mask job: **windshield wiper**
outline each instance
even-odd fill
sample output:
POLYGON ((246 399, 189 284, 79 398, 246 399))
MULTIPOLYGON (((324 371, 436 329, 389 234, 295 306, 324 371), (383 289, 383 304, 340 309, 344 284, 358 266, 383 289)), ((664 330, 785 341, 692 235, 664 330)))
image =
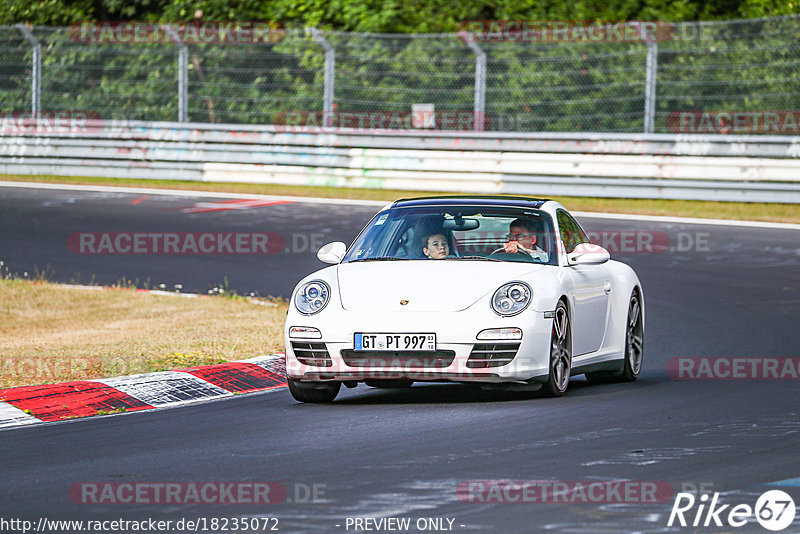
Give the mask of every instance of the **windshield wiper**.
POLYGON ((375 257, 373 258, 362 258, 348 261, 348 263, 362 262, 373 261, 382 261, 403 260, 407 260, 410 258, 392 257, 375 257))
POLYGON ((487 261, 502 262, 503 260, 496 258, 487 257, 485 256, 472 255, 468 256, 460 256, 447 259, 455 259, 460 260, 464 259, 471 260, 482 260, 487 261))

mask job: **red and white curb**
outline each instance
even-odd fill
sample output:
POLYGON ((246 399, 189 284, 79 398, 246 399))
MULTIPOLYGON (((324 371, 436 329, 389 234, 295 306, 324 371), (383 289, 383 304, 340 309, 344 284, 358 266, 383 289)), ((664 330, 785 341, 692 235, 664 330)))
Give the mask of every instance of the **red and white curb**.
POLYGON ((42 422, 52 422, 91 416, 178 406, 195 402, 227 397, 237 394, 286 388, 284 359, 282 355, 269 355, 246 360, 160 372, 108 378, 75 381, 63 383, 0 389, 0 429, 42 422))

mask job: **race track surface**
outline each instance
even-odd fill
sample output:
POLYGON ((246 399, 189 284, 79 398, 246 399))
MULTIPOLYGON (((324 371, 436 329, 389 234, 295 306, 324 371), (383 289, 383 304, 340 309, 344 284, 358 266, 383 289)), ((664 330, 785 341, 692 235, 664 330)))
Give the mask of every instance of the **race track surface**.
MULTIPOLYGON (((620 231, 650 232, 668 241, 673 250, 612 252, 612 257, 633 265, 643 282, 647 311, 645 358, 641 379, 631 384, 590 385, 581 377, 574 377, 565 398, 551 399, 484 392, 461 385, 425 385, 406 390, 375 390, 364 386, 344 391, 333 405, 300 405, 284 390, 241 396, 194 406, 17 428, 0 432, 0 473, 7 489, 0 494, 1 516, 32 519, 148 519, 278 517, 280 532, 355 532, 346 526, 347 517, 440 518, 456 532, 767 532, 753 520, 742 527, 666 527, 673 497, 660 502, 565 502, 487 503, 458 491, 479 480, 556 481, 626 480, 680 489, 703 488, 727 504, 753 504, 766 489, 784 489, 800 505, 800 380, 677 379, 667 369, 673 357, 797 358, 800 344, 800 232, 786 230, 581 219, 587 230, 610 238, 620 231), (274 504, 91 504, 74 495, 76 484, 104 483, 277 482, 288 491, 287 499, 274 504), (317 486, 317 499, 303 499, 311 486, 317 486)), ((57 280, 112 283, 122 278, 184 284, 184 291, 203 292, 226 277, 234 290, 286 296, 300 277, 323 266, 302 239, 351 241, 377 207, 296 203, 187 213, 200 199, 174 197, 0 188, 0 258, 17 273, 50 266, 57 280), (275 254, 237 255, 80 254, 69 251, 68 236, 82 232, 257 232, 282 234, 285 248, 275 254)), ((800 532, 799 518, 785 532, 800 532)))

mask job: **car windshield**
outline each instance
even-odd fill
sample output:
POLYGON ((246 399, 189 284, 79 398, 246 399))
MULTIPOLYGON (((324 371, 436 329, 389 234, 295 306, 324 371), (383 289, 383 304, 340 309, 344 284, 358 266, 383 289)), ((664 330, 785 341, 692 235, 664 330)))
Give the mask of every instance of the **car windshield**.
POLYGON ((456 261, 503 261, 535 263, 557 265, 557 258, 552 219, 547 213, 534 208, 471 205, 423 206, 393 208, 380 212, 360 234, 344 258, 343 263, 361 261, 419 260, 440 259, 456 261))

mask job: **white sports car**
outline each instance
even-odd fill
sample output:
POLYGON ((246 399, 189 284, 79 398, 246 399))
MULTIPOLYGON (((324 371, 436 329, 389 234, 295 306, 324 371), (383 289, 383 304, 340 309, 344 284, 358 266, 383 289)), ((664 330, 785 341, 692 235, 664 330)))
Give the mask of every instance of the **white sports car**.
POLYGON ((566 391, 570 376, 584 374, 591 380, 635 380, 642 368, 644 319, 643 293, 638 277, 628 265, 609 259, 608 251, 590 242, 580 225, 559 202, 525 197, 442 196, 399 200, 383 208, 362 231, 348 250, 343 242, 328 243, 317 253, 321 261, 334 264, 305 277, 294 289, 284 331, 288 386, 295 400, 306 402, 331 402, 342 386, 355 387, 359 381, 375 387, 406 387, 417 381, 476 383, 488 388, 515 390, 543 390, 546 394, 560 396, 566 391))

